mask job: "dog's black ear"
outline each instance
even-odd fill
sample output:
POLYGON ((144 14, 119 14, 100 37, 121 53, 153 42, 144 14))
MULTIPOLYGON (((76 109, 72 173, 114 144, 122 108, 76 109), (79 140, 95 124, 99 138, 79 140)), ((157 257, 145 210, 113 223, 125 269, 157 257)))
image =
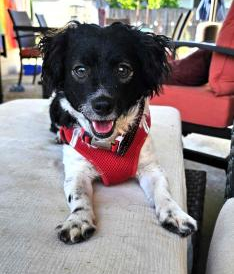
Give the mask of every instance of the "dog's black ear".
POLYGON ((42 84, 49 92, 63 90, 64 84, 64 61, 66 53, 67 41, 68 32, 73 29, 79 26, 80 22, 72 21, 62 29, 49 32, 44 36, 42 38, 39 43, 39 48, 42 54, 43 59, 42 70, 42 84))
POLYGON ((138 44, 138 48, 137 50, 142 69, 142 73, 144 78, 145 84, 147 88, 147 92, 146 96, 154 96, 155 94, 159 94, 163 81, 168 75, 170 71, 170 67, 168 61, 169 53, 173 50, 171 40, 165 36, 161 35, 156 35, 152 33, 140 33, 140 40, 138 44))

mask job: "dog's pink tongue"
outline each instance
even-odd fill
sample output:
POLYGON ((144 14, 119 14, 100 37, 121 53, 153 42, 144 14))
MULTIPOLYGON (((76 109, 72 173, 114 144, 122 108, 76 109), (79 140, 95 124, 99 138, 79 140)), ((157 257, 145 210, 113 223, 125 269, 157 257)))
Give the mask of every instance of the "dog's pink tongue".
POLYGON ((97 133, 104 134, 109 133, 112 129, 113 125, 113 121, 92 121, 92 124, 94 129, 97 133))

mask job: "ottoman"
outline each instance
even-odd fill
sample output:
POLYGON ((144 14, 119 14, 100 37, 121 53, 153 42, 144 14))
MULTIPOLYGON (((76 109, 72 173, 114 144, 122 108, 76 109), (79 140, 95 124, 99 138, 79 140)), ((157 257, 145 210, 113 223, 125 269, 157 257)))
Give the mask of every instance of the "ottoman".
MULTIPOLYGON (((93 237, 83 243, 72 245, 67 245, 59 241, 56 234, 55 227, 64 220, 68 214, 68 210, 63 193, 63 181, 62 146, 54 143, 55 135, 49 131, 50 124, 48 112, 49 101, 41 99, 22 99, 0 105, 0 256, 0 274, 7 274, 68 274, 72 273, 87 274, 187 274, 187 239, 183 239, 167 231, 159 226, 153 209, 149 207, 143 192, 135 181, 129 181, 121 185, 110 187, 106 187, 99 183, 94 185, 94 205, 97 222, 97 230, 93 237)), ((169 179, 172 196, 184 209, 186 205, 186 192, 182 148, 180 115, 176 109, 169 107, 151 106, 152 126, 151 132, 160 164, 165 169, 169 179)))

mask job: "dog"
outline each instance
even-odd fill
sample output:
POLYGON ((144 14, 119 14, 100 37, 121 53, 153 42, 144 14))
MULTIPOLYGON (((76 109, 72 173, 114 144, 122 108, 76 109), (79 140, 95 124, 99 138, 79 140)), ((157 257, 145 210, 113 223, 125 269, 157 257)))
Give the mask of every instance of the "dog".
POLYGON ((65 170, 64 190, 67 203, 70 209, 70 215, 64 222, 57 227, 59 239, 65 243, 70 244, 78 243, 91 237, 96 229, 92 200, 93 191, 92 186, 93 181, 101 178, 105 185, 115 184, 132 177, 136 178, 147 197, 151 206, 155 207, 156 216, 163 227, 170 231, 185 237, 197 230, 197 225, 195 220, 181 209, 171 196, 166 175, 155 158, 155 153, 149 132, 150 123, 149 106, 149 98, 159 94, 164 77, 169 73, 169 66, 167 60, 168 50, 171 46, 170 40, 164 36, 151 33, 143 33, 139 29, 120 23, 116 23, 103 28, 93 24, 82 24, 73 20, 66 27, 59 31, 45 35, 39 44, 43 55, 42 77, 43 85, 54 93, 50 108, 50 114, 54 131, 60 130, 60 135, 64 143, 63 148, 63 162, 65 170), (102 164, 102 158, 106 159, 102 164), (108 166, 112 163, 112 167, 108 166))

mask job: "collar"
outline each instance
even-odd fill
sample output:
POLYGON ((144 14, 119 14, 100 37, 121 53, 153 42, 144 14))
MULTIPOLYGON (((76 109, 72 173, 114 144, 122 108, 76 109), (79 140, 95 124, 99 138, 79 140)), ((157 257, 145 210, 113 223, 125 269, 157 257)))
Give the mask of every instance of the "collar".
POLYGON ((91 136, 88 132, 85 131, 84 128, 81 128, 81 132, 79 133, 82 139, 82 141, 94 147, 111 151, 116 154, 120 156, 122 156, 125 154, 132 143, 135 137, 136 133, 138 129, 143 116, 145 105, 145 101, 143 97, 139 102, 139 110, 135 121, 126 134, 117 136, 114 141, 108 143, 97 140, 96 138, 91 136))

